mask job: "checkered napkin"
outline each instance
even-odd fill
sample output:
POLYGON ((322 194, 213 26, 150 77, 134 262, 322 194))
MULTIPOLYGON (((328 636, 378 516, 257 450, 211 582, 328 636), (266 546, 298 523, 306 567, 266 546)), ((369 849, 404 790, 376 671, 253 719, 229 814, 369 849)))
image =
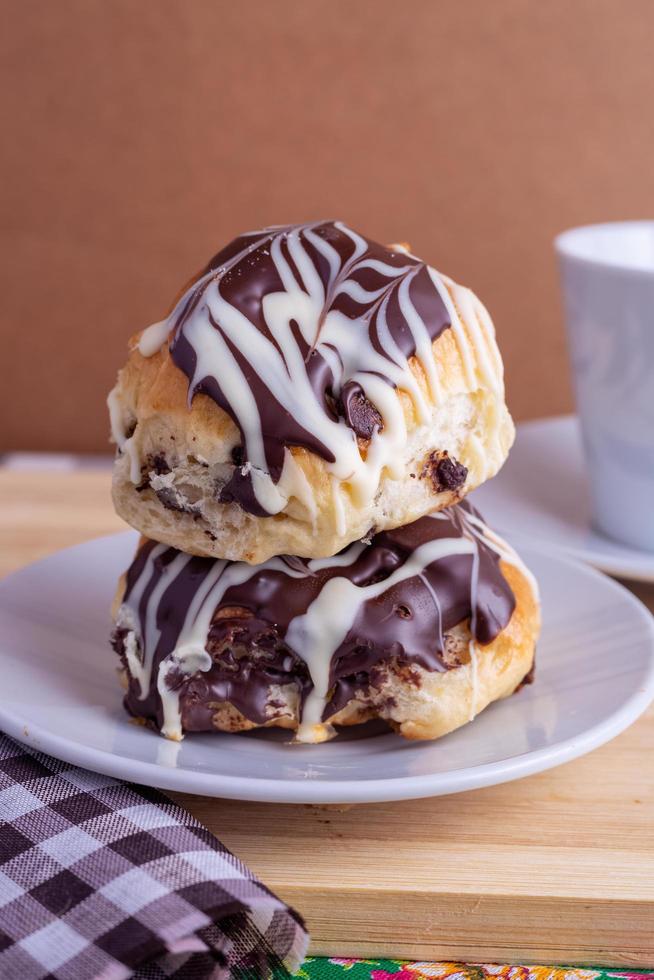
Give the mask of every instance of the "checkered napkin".
POLYGON ((308 939, 301 918, 274 896, 196 820, 157 791, 136 787, 67 765, 18 744, 0 734, 0 978, 27 980, 105 980, 178 978, 182 980, 258 980, 287 977, 302 961, 308 939))

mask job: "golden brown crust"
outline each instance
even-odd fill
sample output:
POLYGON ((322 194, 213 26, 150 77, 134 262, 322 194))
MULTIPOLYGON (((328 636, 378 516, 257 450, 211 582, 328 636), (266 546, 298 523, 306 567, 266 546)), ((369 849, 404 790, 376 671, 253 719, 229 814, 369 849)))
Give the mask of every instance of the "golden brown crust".
POLYGON ((533 667, 536 644, 540 630, 540 612, 538 600, 527 577, 515 566, 502 561, 502 570, 516 596, 516 607, 507 627, 488 646, 477 646, 475 669, 470 662, 445 673, 422 674, 422 689, 414 695, 410 690, 402 706, 393 708, 387 719, 399 734, 408 739, 417 740, 438 738, 467 723, 491 703, 511 695, 533 667))

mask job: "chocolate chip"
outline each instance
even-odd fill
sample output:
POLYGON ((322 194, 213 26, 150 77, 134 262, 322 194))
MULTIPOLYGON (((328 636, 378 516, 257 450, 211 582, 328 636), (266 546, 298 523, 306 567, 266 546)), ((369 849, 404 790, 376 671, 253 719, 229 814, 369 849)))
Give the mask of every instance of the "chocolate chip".
POLYGON ((233 447, 231 451, 231 458, 234 466, 242 467, 245 463, 245 451, 243 445, 238 445, 233 447))
POLYGON ((197 508, 191 504, 184 503, 182 496, 170 487, 161 487, 155 491, 157 497, 165 509, 181 513, 197 515, 197 508))
POLYGON ((155 454, 157 455, 147 457, 146 462, 141 469, 141 478, 140 482, 135 488, 138 493, 150 487, 150 473, 153 472, 158 475, 164 475, 171 472, 171 468, 163 454, 155 454))
POLYGON ((217 541, 217 536, 210 531, 209 530, 205 530, 204 532, 207 537, 213 542, 217 541))
POLYGON ((171 468, 163 454, 157 454, 149 461, 149 469, 154 471, 157 475, 164 475, 171 472, 171 468))
POLYGON ((395 613, 402 618, 407 620, 412 618, 413 614, 409 607, 405 605, 401 604, 395 607, 395 613))
POLYGON ((382 416, 372 403, 367 398, 361 386, 355 382, 347 382, 342 389, 339 400, 339 411, 349 426, 359 438, 369 440, 372 436, 375 429, 383 430, 382 416))
POLYGON ((432 452, 429 456, 421 475, 430 477, 435 492, 454 491, 459 489, 465 482, 468 472, 467 468, 455 459, 449 456, 447 451, 432 452))
POLYGON ((140 493, 149 488, 150 483, 149 480, 149 473, 146 466, 141 469, 141 479, 138 485, 135 486, 136 492, 140 493))

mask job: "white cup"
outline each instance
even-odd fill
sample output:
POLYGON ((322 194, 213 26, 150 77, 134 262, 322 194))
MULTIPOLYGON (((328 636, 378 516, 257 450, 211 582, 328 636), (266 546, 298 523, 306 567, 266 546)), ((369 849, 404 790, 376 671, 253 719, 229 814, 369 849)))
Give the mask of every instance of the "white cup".
POLYGON ((654 551, 654 221, 629 221, 580 227, 563 232, 554 242, 559 261, 574 382, 589 477, 593 520, 597 530, 632 547, 654 551))

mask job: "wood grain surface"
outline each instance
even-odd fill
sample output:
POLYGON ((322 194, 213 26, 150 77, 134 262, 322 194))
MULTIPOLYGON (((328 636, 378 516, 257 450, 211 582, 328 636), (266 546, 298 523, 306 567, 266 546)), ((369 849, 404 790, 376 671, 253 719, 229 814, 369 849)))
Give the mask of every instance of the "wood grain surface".
MULTIPOLYGON (((590 755, 549 772, 501 786, 437 799, 347 807, 267 805, 179 795, 175 796, 283 898, 295 905, 309 922, 314 953, 492 961, 654 966, 654 711, 650 711, 624 734, 590 755)), ((107 472, 44 473, 0 471, 0 556, 4 573, 61 547, 122 527, 110 508, 107 472)), ((654 608, 654 586, 639 586, 634 590, 654 608)))

